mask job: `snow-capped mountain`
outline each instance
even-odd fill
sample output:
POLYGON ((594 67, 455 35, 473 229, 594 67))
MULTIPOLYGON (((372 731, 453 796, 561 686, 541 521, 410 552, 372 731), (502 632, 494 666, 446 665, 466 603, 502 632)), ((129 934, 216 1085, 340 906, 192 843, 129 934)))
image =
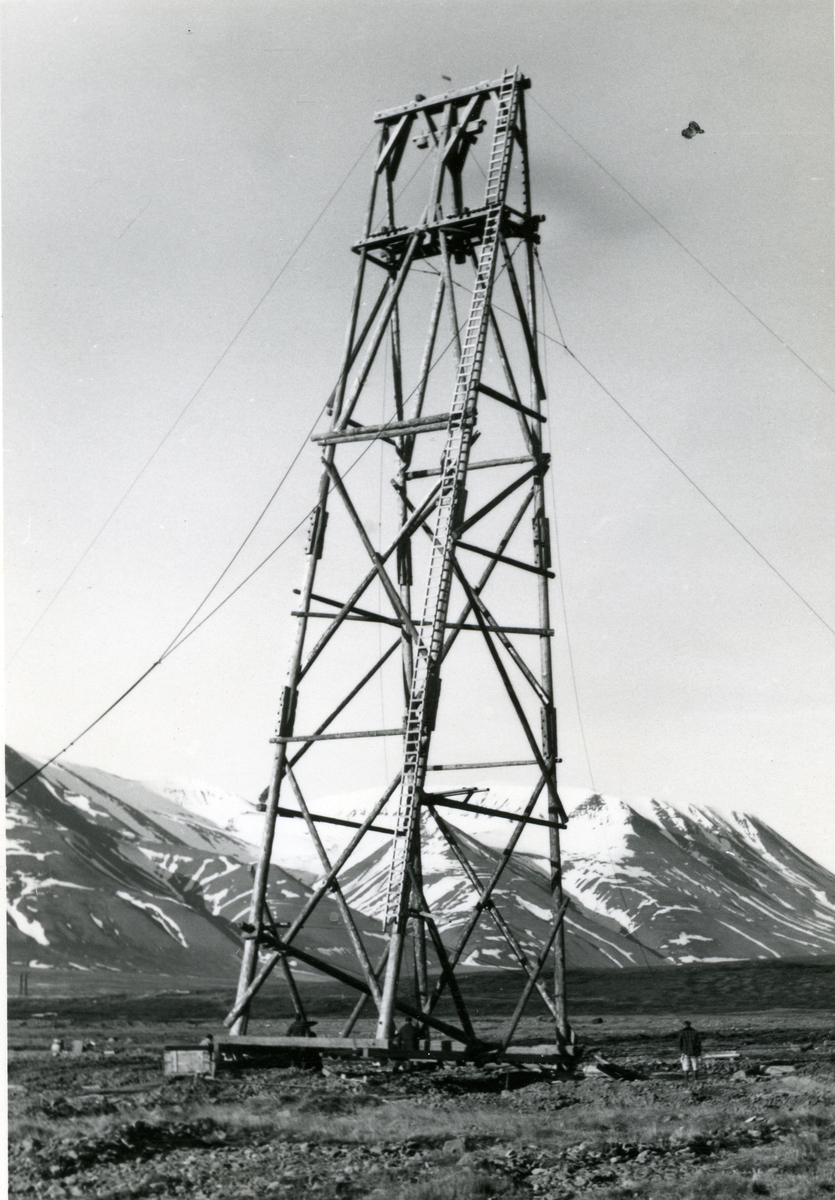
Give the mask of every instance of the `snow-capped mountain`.
MULTIPOLYGON (((118 971, 151 970, 161 973, 236 978, 241 942, 237 923, 247 918, 256 851, 250 844, 140 783, 93 769, 54 765, 7 798, 7 913, 9 962, 118 971)), ((325 896, 297 943, 334 961, 353 962, 353 950, 333 898, 325 896)), ((267 901, 276 923, 289 923, 312 892, 309 885, 281 867, 271 867, 267 901)), ((33 772, 34 764, 7 748, 7 778, 12 788, 33 772)), ((358 913, 355 918, 366 939, 380 939, 379 927, 358 913)))
MULTIPOLYGON (((566 918, 568 960, 575 965, 641 966, 835 955, 835 877, 756 817, 736 813, 729 817, 691 806, 681 810, 653 800, 633 802, 568 793, 569 824, 562 836, 563 886, 573 901, 566 918)), ((541 942, 549 921, 547 831, 530 825, 519 844, 526 852, 515 855, 495 897, 523 944, 541 942)), ((426 825, 424 873, 429 904, 440 903, 440 928, 451 936, 463 924, 473 902, 474 891, 438 830, 426 825)), ((452 815, 466 842, 465 854, 481 880, 486 882, 509 836, 508 821, 454 810, 452 815)), ((378 850, 353 868, 346 880, 346 897, 360 910, 378 916, 385 850, 378 850)), ((472 962, 484 966, 490 957, 507 966, 500 938, 485 949, 477 938, 472 962)), ((487 800, 491 807, 520 811, 524 797, 508 793, 487 800)))
POLYGON ((592 796, 574 808, 566 841, 564 875, 566 888, 594 911, 614 917, 644 943, 679 963, 793 957, 835 953, 835 877, 759 819, 737 812, 726 818, 711 810, 689 806, 681 810, 654 800, 629 804, 619 800, 592 796))
MULTIPOLYGON (((210 788, 148 785, 85 767, 56 764, 8 798, 8 872, 9 962, 218 975, 236 976, 241 942, 236 923, 245 920, 263 818, 251 801, 210 788)), ((742 814, 726 817, 702 808, 679 809, 654 801, 630 802, 566 788, 562 794, 571 819, 562 837, 564 886, 572 902, 566 918, 567 962, 576 967, 632 967, 835 954, 835 877, 759 820, 742 814)), ((493 896, 525 951, 535 953, 551 920, 546 829, 528 826, 493 896)), ((474 888, 438 827, 425 812, 423 875, 426 898, 448 947, 454 946, 475 902, 474 888)), ((323 870, 302 821, 281 818, 274 846, 268 905, 276 922, 291 921, 323 870)), ((382 938, 380 919, 388 865, 389 835, 369 834, 343 874, 345 892, 374 959, 382 938)), ((482 883, 490 878, 513 827, 506 819, 441 808, 471 869, 482 883)), ((353 953, 333 899, 324 899, 299 943, 351 966, 353 953)), ((465 949, 461 962, 471 969, 517 966, 504 938, 486 913, 465 949)), ((371 792, 327 797, 310 803, 316 813, 351 820, 363 818, 376 797, 371 792)), ((484 802, 500 810, 519 811, 525 798, 513 788, 494 785, 484 802)), ((342 825, 319 824, 322 840, 331 860, 353 833, 342 825)), ((30 774, 34 765, 11 750, 6 757, 11 786, 30 774)), ((378 822, 390 828, 394 816, 385 809, 378 822)))
MULTIPOLYGON (((151 785, 154 791, 202 820, 208 820, 251 846, 254 858, 262 842, 264 819, 255 802, 233 793, 202 786, 161 782, 151 785)), ((308 836, 305 824, 300 820, 284 820, 278 822, 270 861, 289 870, 300 879, 312 884, 320 876, 322 869, 319 857, 308 836)), ((356 813, 364 813, 377 797, 372 791, 330 797, 312 807, 325 815, 353 818, 356 813)), ((319 828, 321 839, 331 859, 340 851, 352 833, 343 826, 321 824, 319 828)), ((366 851, 386 843, 385 837, 371 833, 364 845, 366 851)), ((282 800, 282 807, 288 807, 286 800, 282 800)))
MULTIPOLYGON (((591 911, 574 896, 566 919, 566 951, 568 966, 592 968, 664 965, 664 956, 639 943, 635 937, 615 919, 591 911)), ((441 832, 424 816, 422 870, 424 895, 447 945, 454 946, 472 911, 477 898, 473 884, 468 879, 441 832)), ((491 896, 529 958, 536 959, 553 917, 547 876, 523 855, 513 856, 491 896)), ((344 894, 351 905, 370 916, 382 918, 388 867, 388 845, 384 845, 344 873, 344 894)), ((483 915, 465 948, 461 963, 468 968, 518 968, 518 962, 489 913, 483 915)), ((491 878, 502 853, 447 822, 465 859, 483 884, 491 878)))
POLYGON ((176 805, 209 820, 215 825, 249 842, 254 840, 245 833, 250 832, 247 821, 251 818, 257 819, 255 805, 235 793, 200 785, 189 786, 163 781, 152 781, 147 785, 153 792, 170 800, 176 805))

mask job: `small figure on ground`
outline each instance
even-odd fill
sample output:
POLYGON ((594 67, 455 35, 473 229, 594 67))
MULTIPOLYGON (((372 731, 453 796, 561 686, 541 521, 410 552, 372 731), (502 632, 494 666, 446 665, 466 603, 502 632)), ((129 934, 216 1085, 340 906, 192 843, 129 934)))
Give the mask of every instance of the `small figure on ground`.
POLYGON ((687 139, 692 139, 695 135, 704 133, 705 131, 700 127, 696 121, 691 121, 687 127, 681 131, 683 137, 687 139))
POLYGON ((312 1038, 317 1037, 312 1028, 319 1022, 308 1019, 300 1014, 296 1014, 293 1021, 287 1029, 285 1036, 292 1037, 308 1037, 312 1038))
POLYGON ((419 1050, 418 1032, 411 1017, 407 1017, 404 1023, 397 1031, 393 1040, 395 1048, 403 1054, 405 1060, 399 1064, 399 1069, 404 1070, 408 1069, 408 1058, 419 1050))
POLYGON ((691 1078, 696 1079, 699 1072, 701 1057, 701 1036, 692 1026, 690 1021, 685 1021, 684 1026, 679 1033, 678 1042, 681 1059, 682 1070, 686 1080, 691 1078))
MULTIPOLYGON (((299 1050, 290 1052, 290 1059, 291 1065, 304 1069, 321 1071, 322 1067, 321 1055, 316 1050, 299 1050)), ((285 1036, 300 1038, 317 1038, 313 1028, 319 1022, 307 1018, 297 1013, 294 1019, 287 1029, 285 1036)))
POLYGON ((418 1033, 411 1017, 407 1017, 404 1023, 397 1032, 394 1040, 397 1047, 401 1050, 408 1053, 412 1053, 417 1051, 419 1047, 418 1040, 418 1033))

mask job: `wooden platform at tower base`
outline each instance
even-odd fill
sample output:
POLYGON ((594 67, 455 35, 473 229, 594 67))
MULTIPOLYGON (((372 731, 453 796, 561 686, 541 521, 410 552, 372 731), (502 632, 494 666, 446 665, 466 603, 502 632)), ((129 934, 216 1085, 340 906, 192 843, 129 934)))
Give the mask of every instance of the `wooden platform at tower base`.
POLYGON ((571 1075, 579 1064, 579 1054, 563 1051, 551 1043, 528 1046, 512 1045, 502 1052, 499 1045, 486 1043, 477 1047, 463 1047, 454 1049, 451 1041, 432 1042, 428 1050, 403 1051, 392 1042, 384 1043, 371 1038, 349 1037, 326 1037, 306 1038, 279 1036, 220 1035, 213 1038, 212 1071, 235 1066, 254 1065, 273 1056, 279 1060, 282 1053, 315 1052, 322 1056, 373 1060, 378 1062, 471 1063, 476 1065, 501 1062, 513 1066, 530 1064, 571 1075))

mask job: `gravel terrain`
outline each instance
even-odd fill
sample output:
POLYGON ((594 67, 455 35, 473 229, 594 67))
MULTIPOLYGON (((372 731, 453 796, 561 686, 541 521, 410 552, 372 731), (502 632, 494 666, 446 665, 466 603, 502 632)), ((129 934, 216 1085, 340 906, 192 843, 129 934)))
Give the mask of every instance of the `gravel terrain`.
POLYGON ((835 1191, 832 1131, 835 1094, 835 1032, 823 1014, 781 1029, 776 1021, 735 1018, 713 1032, 718 1049, 739 1049, 739 1059, 713 1061, 708 1075, 694 1086, 680 1081, 669 1039, 626 1026, 598 1031, 585 1060, 590 1066, 599 1052, 640 1076, 633 1081, 614 1080, 593 1072, 571 1081, 458 1067, 397 1073, 362 1063, 326 1059, 324 1073, 272 1068, 220 1074, 217 1078, 164 1078, 158 1030, 136 1030, 89 1044, 80 1056, 50 1054, 48 1029, 11 1023, 9 1196, 126 1200, 130 1197, 248 1198, 440 1198, 502 1195, 564 1200, 580 1195, 662 1197, 739 1195, 822 1196, 835 1191), (700 1180, 720 1179, 723 1171, 744 1182, 745 1190, 693 1190, 700 1180), (808 1191, 795 1190, 801 1176, 807 1177, 808 1191))

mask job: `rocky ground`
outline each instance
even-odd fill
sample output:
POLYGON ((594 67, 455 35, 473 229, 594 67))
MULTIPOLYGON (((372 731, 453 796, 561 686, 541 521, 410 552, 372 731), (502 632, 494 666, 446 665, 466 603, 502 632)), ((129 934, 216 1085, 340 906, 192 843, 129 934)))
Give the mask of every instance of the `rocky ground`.
POLYGON ((614 1080, 590 1070, 573 1081, 457 1067, 397 1074, 371 1065, 326 1058, 323 1074, 270 1068, 195 1079, 163 1077, 161 1042, 196 1041, 195 1031, 135 1027, 106 1030, 78 1056, 50 1054, 51 1036, 90 1042, 89 1032, 34 1021, 10 1024, 10 1197, 124 1199, 143 1196, 295 1200, 300 1197, 424 1200, 496 1196, 567 1200, 571 1197, 727 1197, 771 1194, 796 1200, 835 1193, 835 1014, 792 1014, 712 1019, 711 1047, 740 1053, 739 1059, 713 1059, 707 1077, 690 1086, 677 1075, 670 1025, 623 1018, 591 1025, 583 1032, 590 1066, 598 1053, 638 1075, 634 1080, 614 1080))

